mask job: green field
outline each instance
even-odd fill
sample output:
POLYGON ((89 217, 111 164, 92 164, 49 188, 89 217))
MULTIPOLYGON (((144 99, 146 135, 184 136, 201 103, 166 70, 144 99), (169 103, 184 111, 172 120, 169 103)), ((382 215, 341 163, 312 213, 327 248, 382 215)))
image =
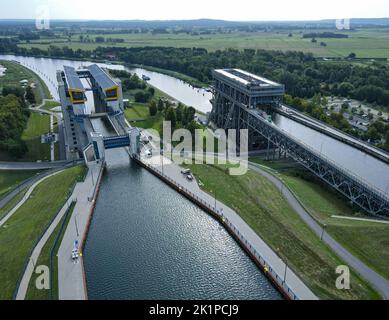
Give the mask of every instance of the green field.
POLYGON ((22 135, 22 139, 26 142, 28 148, 28 152, 23 156, 22 160, 29 161, 37 161, 35 160, 50 161, 50 148, 49 144, 41 144, 41 135, 50 132, 50 116, 46 114, 41 114, 34 112, 32 112, 28 121, 27 126, 22 135))
MULTIPOLYGON (((353 31, 342 31, 341 33, 349 35, 349 38, 339 39, 324 39, 318 38, 318 43, 312 43, 310 39, 302 39, 302 32, 308 33, 313 31, 308 29, 300 30, 291 30, 267 32, 263 31, 259 32, 243 32, 221 33, 206 35, 168 34, 154 34, 150 33, 134 34, 111 34, 107 35, 101 34, 91 35, 92 40, 99 35, 108 38, 121 38, 126 41, 120 44, 116 43, 83 43, 79 41, 79 34, 74 35, 71 42, 64 38, 53 41, 49 39, 42 39, 19 45, 26 48, 37 47, 43 49, 47 49, 49 45, 64 46, 68 46, 74 49, 92 50, 100 46, 135 47, 153 46, 176 47, 197 47, 204 48, 210 51, 232 48, 241 49, 262 49, 275 50, 312 52, 315 56, 326 57, 346 57, 352 52, 356 53, 357 57, 362 58, 389 58, 389 29, 373 29, 368 29, 353 31), (327 46, 321 46, 319 42, 325 42, 327 46), (293 37, 288 37, 289 33, 292 33, 293 37)), ((335 28, 332 30, 325 30, 332 32, 337 32, 335 28)), ((320 32, 324 30, 312 30, 315 32, 320 32)))
POLYGON ((56 101, 45 101, 45 104, 40 108, 42 109, 50 111, 52 109, 58 106, 60 106, 60 103, 56 101))
POLYGON ((0 230, 0 300, 11 299, 16 287, 17 282, 23 270, 24 264, 35 243, 40 237, 49 223, 57 212, 63 205, 72 189, 75 182, 84 175, 85 167, 78 166, 66 170, 54 176, 49 178, 37 186, 27 202, 20 207, 17 211, 0 230))
POLYGON ((50 266, 50 257, 52 249, 53 251, 53 255, 52 274, 53 278, 51 290, 38 290, 35 285, 35 282, 38 276, 35 272, 31 277, 26 295, 26 300, 51 300, 51 298, 54 300, 58 300, 58 260, 56 257, 58 250, 63 238, 65 232, 73 211, 75 204, 76 203, 72 203, 66 216, 63 217, 42 249, 41 253, 36 263, 38 265, 43 265, 50 266), (53 247, 56 241, 58 236, 58 241, 55 247, 53 247), (50 291, 52 291, 52 295, 51 297, 50 291))
POLYGON ((11 210, 15 207, 15 205, 19 203, 22 199, 26 191, 27 190, 23 190, 20 192, 11 199, 6 205, 1 208, 0 209, 0 219, 1 219, 11 210))
POLYGON ((221 201, 235 210, 261 237, 267 244, 273 248, 303 280, 320 298, 327 299, 375 299, 379 298, 376 292, 363 280, 356 274, 352 272, 351 281, 351 290, 347 291, 337 290, 335 286, 336 273, 335 268, 343 263, 310 229, 293 210, 273 184, 262 176, 250 170, 243 176, 230 176, 222 167, 206 165, 191 165, 190 167, 197 178, 201 180, 206 191, 213 194, 212 190, 217 190, 217 198, 221 201))
POLYGON ((147 104, 137 103, 132 103, 130 108, 126 108, 125 111, 125 115, 127 120, 130 121, 141 119, 145 119, 149 117, 150 117, 149 108, 147 104))
POLYGON ((0 93, 2 88, 6 86, 20 86, 19 81, 24 80, 28 80, 30 86, 33 82, 35 84, 35 88, 33 90, 37 103, 41 103, 43 98, 48 98, 51 96, 49 91, 42 79, 32 71, 15 62, 9 61, 0 60, 0 64, 7 68, 5 75, 0 77, 0 93))
POLYGON ((13 189, 19 184, 23 181, 39 173, 41 171, 33 170, 1 170, 0 173, 0 197, 9 191, 13 189))
POLYGON ((282 169, 282 163, 273 162, 255 161, 273 168, 277 168, 278 172, 272 172, 283 179, 283 180, 303 204, 306 209, 320 224, 325 225, 328 232, 332 236, 351 252, 369 266, 376 271, 389 280, 389 225, 380 223, 348 220, 333 218, 332 215, 345 216, 358 216, 343 198, 332 190, 320 183, 315 182, 315 180, 305 178, 298 170, 282 169))
POLYGON ((18 159, 16 159, 4 151, 0 151, 0 161, 35 161, 39 160, 44 161, 50 161, 50 148, 49 144, 41 144, 41 135, 50 132, 50 116, 46 114, 41 114, 34 112, 32 112, 28 120, 26 129, 24 131, 21 138, 27 144, 28 152, 18 159))

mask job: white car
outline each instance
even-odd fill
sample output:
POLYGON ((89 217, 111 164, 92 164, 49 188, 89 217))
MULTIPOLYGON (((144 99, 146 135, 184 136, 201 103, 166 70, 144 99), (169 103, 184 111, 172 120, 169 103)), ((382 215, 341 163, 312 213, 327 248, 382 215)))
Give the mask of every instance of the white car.
POLYGON ((79 253, 77 249, 73 249, 72 252, 71 256, 72 260, 77 260, 79 257, 79 253))

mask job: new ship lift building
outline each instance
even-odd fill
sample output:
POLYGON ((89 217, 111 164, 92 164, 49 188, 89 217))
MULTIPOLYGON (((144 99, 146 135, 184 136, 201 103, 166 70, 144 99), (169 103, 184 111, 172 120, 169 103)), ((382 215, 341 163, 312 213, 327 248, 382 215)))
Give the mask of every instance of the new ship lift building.
POLYGON ((123 99, 121 83, 119 79, 114 79, 105 71, 94 63, 93 65, 80 69, 76 69, 70 66, 64 66, 65 69, 57 71, 58 88, 63 116, 64 128, 65 144, 67 159, 76 159, 81 156, 84 149, 91 141, 91 137, 90 133, 94 131, 90 118, 93 117, 123 117, 123 99))
POLYGON ((81 116, 85 114, 85 104, 86 100, 85 89, 76 71, 73 67, 64 66, 64 82, 66 97, 69 98, 73 111, 74 115, 81 116))
POLYGON ((110 76, 102 69, 98 65, 94 64, 86 68, 90 71, 90 77, 91 85, 93 89, 95 106, 95 113, 105 112, 112 113, 116 113, 120 112, 123 108, 122 101, 123 100, 120 80, 115 80, 110 76))

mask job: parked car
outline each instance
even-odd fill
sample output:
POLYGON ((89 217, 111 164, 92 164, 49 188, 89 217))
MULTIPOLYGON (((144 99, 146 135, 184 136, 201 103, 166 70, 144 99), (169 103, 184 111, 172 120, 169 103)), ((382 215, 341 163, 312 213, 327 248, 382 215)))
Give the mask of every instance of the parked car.
POLYGON ((191 170, 190 172, 190 169, 183 169, 182 168, 181 173, 185 175, 190 174, 191 170))

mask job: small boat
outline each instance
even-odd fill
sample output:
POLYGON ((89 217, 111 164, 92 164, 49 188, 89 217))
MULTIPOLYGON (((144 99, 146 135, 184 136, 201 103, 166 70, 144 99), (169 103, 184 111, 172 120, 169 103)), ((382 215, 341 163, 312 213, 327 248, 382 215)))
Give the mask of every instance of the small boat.
POLYGON ((151 80, 151 78, 145 75, 142 75, 142 79, 145 81, 147 81, 151 80))

